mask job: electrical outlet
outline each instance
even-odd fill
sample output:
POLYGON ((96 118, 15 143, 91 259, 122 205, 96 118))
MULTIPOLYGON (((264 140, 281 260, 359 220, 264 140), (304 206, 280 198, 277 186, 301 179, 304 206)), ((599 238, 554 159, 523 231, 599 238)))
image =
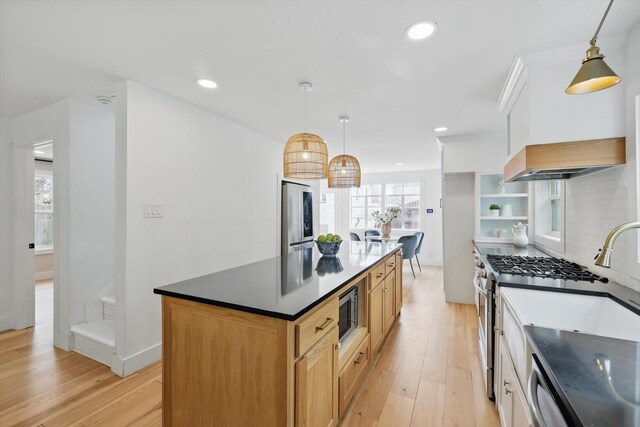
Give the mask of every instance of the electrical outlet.
POLYGON ((162 204, 154 203, 145 203, 143 206, 143 217, 146 218, 162 218, 163 216, 163 206, 162 204))

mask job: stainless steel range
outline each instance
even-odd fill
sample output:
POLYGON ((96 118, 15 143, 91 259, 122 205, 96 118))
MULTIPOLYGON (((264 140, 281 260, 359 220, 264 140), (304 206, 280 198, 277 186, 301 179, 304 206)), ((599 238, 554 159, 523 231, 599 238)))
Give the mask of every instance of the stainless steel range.
POLYGON ((476 292, 475 298, 478 315, 480 355, 484 369, 484 377, 488 398, 494 400, 494 381, 495 317, 496 310, 495 303, 496 286, 498 282, 524 286, 535 286, 536 282, 549 286, 549 281, 554 282, 554 286, 561 286, 567 282, 597 282, 607 283, 608 279, 597 275, 589 271, 583 266, 560 258, 489 254, 485 257, 489 265, 485 265, 481 257, 476 253, 474 258, 475 274, 473 282, 476 292))

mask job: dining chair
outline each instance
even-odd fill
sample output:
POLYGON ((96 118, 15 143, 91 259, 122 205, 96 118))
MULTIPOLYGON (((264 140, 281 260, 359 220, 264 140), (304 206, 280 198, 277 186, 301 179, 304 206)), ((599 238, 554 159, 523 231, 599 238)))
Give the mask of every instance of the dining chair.
POLYGON ((400 243, 404 246, 402 247, 403 255, 403 260, 409 260, 411 268, 414 278, 416 278, 414 268, 412 264, 412 260, 415 255, 416 248, 418 244, 418 237, 415 235, 406 235, 402 236, 398 239, 398 243, 400 243))
POLYGON ((361 241, 361 240, 358 234, 353 232, 350 232, 350 240, 353 241, 361 241))
POLYGON ((380 239, 374 239, 370 237, 375 236, 380 236, 380 232, 377 230, 365 230, 365 240, 369 241, 368 242, 376 243, 380 243, 383 241, 380 239))
POLYGON ((419 258, 418 255, 420 254, 421 250, 422 243, 424 238, 424 232, 419 231, 413 234, 418 237, 418 243, 415 252, 415 256, 420 272, 421 270, 421 266, 419 262, 419 258))

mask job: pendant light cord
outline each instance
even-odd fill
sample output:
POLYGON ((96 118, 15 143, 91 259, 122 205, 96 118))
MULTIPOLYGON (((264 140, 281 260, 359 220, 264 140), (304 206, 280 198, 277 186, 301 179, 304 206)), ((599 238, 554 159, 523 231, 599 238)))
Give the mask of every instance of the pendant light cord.
POLYGON ((346 120, 343 120, 343 155, 346 154, 346 120))
POLYGON ((612 5, 614 0, 610 0, 609 4, 600 22, 594 35, 590 41, 590 45, 595 45, 597 37, 606 18, 612 5))
POLYGON ((305 97, 304 95, 305 103, 304 125, 304 129, 306 133, 308 130, 307 124, 308 126, 307 119, 307 109, 308 111, 307 102, 307 95, 308 89, 306 86, 304 89, 305 97))

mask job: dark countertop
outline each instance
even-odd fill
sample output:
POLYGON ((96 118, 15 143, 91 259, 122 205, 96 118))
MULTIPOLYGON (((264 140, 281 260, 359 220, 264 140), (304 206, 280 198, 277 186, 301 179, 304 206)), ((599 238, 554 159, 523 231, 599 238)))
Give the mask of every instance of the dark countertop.
POLYGON ((495 275, 498 286, 549 291, 601 296, 608 297, 629 309, 640 315, 640 293, 612 281, 606 283, 543 278, 501 274, 495 274, 487 260, 488 254, 545 257, 552 256, 530 245, 526 248, 517 248, 511 244, 479 243, 473 242, 489 271, 495 275))
POLYGON ((536 355, 540 361, 545 374, 549 379, 565 414, 576 426, 621 427, 625 426, 640 427, 640 343, 636 342, 527 325, 525 331, 536 355))
POLYGON ((337 257, 332 258, 324 257, 314 248, 276 257, 153 289, 154 293, 288 320, 295 320, 335 293, 344 285, 392 253, 400 249, 402 245, 397 243, 374 243, 343 241, 337 257))

